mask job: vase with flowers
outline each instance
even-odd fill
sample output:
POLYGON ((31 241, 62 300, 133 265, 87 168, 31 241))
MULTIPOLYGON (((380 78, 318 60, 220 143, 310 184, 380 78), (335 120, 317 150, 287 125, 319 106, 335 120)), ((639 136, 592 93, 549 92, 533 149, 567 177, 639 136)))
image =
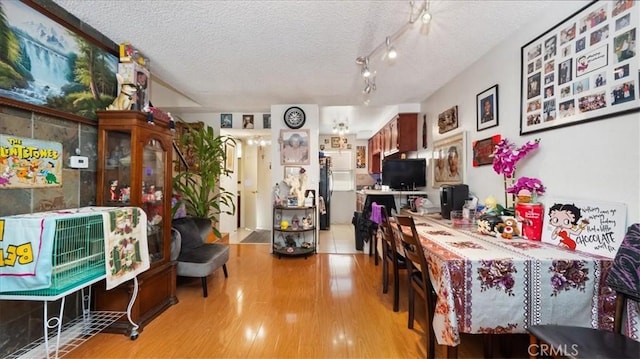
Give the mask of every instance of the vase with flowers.
POLYGON ((504 138, 497 144, 493 153, 493 168, 496 173, 503 175, 505 194, 505 206, 507 214, 513 214, 513 210, 510 205, 508 195, 512 193, 512 203, 516 196, 522 196, 523 201, 530 200, 536 200, 537 195, 544 193, 545 188, 539 179, 527 177, 522 177, 515 181, 516 167, 519 161, 526 157, 532 151, 539 147, 539 139, 527 142, 523 145, 519 147, 509 140, 504 138))

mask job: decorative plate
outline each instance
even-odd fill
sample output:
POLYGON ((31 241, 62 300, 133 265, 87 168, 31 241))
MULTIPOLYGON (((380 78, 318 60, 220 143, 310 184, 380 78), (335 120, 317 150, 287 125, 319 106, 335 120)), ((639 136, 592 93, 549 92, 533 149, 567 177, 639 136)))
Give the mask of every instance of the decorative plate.
POLYGON ((304 112, 301 108, 297 107, 290 107, 285 111, 284 115, 284 119, 285 123, 289 128, 294 129, 299 129, 304 125, 306 120, 306 116, 304 112))

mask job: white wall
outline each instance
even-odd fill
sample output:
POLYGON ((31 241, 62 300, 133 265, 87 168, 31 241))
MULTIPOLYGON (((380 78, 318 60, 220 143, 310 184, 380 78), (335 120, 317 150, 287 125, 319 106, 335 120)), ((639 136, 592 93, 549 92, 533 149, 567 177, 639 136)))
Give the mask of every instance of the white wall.
MULTIPOLYGON (((498 133, 519 145, 537 138, 541 139, 539 148, 518 164, 516 176, 530 176, 540 178, 548 190, 541 200, 552 196, 600 201, 609 201, 627 203, 627 225, 640 221, 640 122, 638 113, 600 120, 523 136, 519 136, 520 106, 520 51, 522 46, 540 35, 588 3, 584 1, 557 2, 556 9, 533 23, 524 26, 513 36, 507 39, 422 103, 422 111, 427 115, 429 149, 418 152, 420 157, 430 158, 433 142, 456 132, 439 135, 437 127, 437 114, 452 106, 458 105, 459 128, 467 132, 465 171, 464 181, 481 200, 492 194, 500 200, 504 192, 502 177, 493 171, 492 166, 471 167, 471 143, 498 133), (476 133, 476 122, 475 107, 476 95, 495 84, 499 84, 499 126, 476 133)), ((429 188, 430 198, 439 199, 437 189, 429 188)))
POLYGON ((281 158, 280 151, 279 136, 282 129, 288 130, 282 119, 285 111, 292 106, 296 106, 302 109, 305 113, 306 117, 306 121, 304 125, 300 130, 309 130, 309 140, 310 138, 309 150, 310 164, 301 166, 305 168, 308 179, 308 184, 307 189, 313 189, 317 196, 319 192, 319 162, 318 158, 319 148, 318 138, 319 134, 319 109, 318 105, 312 104, 292 104, 271 105, 272 122, 271 141, 272 141, 271 152, 272 164, 270 184, 272 191, 276 183, 279 183, 281 188, 284 190, 289 188, 283 183, 284 175, 284 166, 279 163, 281 158), (273 119, 279 119, 274 121, 273 119))

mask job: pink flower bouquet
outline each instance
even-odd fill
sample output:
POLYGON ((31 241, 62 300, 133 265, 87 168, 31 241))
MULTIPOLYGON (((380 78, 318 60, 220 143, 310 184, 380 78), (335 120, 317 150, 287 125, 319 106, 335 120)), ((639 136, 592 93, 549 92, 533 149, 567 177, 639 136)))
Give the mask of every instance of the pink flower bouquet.
POLYGON ((536 193, 537 195, 541 195, 545 193, 545 188, 541 181, 537 178, 525 177, 519 177, 515 183, 506 189, 506 192, 512 194, 518 194, 522 189, 527 190, 531 193, 536 193))
POLYGON ((496 173, 502 174, 507 178, 512 178, 514 174, 517 162, 522 159, 531 151, 539 147, 539 140, 531 141, 527 142, 522 146, 516 149, 516 145, 507 139, 502 139, 496 146, 493 155, 493 168, 496 173))

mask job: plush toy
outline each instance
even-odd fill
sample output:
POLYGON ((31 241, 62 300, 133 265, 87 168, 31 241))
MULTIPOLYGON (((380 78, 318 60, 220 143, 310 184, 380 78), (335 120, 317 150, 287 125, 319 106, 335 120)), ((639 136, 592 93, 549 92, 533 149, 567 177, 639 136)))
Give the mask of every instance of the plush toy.
POLYGON ((496 225, 496 229, 502 238, 511 239, 515 236, 519 236, 520 233, 517 224, 517 220, 512 217, 504 218, 504 222, 496 225))

